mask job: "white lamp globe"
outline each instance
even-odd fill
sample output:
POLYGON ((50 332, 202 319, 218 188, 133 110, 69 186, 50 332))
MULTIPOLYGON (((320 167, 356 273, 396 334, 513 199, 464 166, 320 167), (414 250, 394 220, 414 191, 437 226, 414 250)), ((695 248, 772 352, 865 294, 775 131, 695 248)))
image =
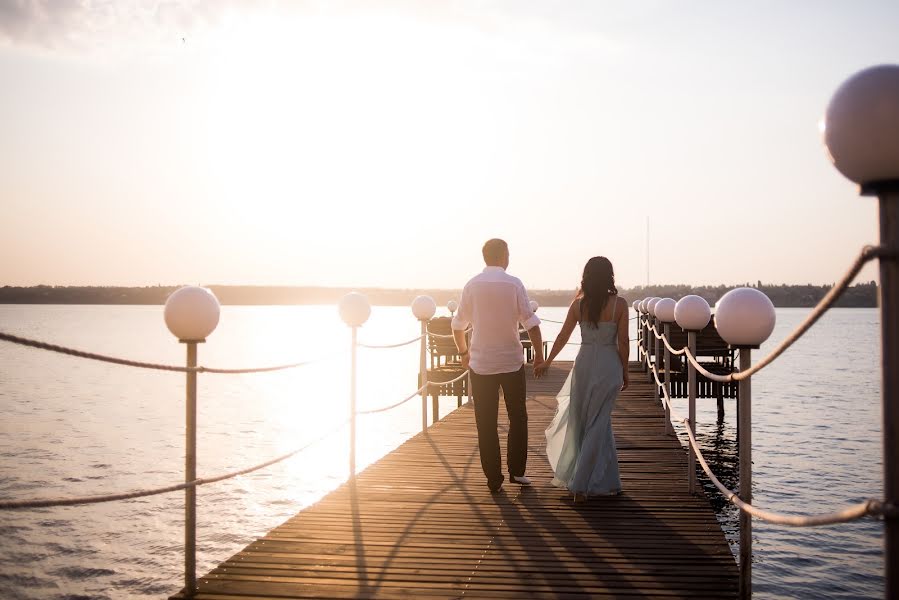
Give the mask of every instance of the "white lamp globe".
POLYGON ((412 312, 416 319, 423 321, 430 320, 436 312, 436 303, 431 296, 424 295, 418 295, 413 301, 411 305, 412 312))
POLYGON ((357 292, 350 292, 343 297, 339 302, 338 307, 339 314, 342 320, 350 327, 358 327, 365 323, 369 317, 371 312, 370 304, 366 296, 357 292))
POLYGON ((639 308, 640 300, 634 300, 631 305, 634 311, 639 313, 640 309, 639 308))
POLYGON ((843 83, 834 94, 827 108, 823 122, 823 138, 828 154, 838 171, 854 182, 864 184, 890 180, 899 180, 899 65, 879 65, 858 72, 843 83))
POLYGON ((535 300, 530 300, 529 302, 529 306, 532 312, 536 312, 539 307, 539 303, 535 300))
POLYGON ((458 308, 458 303, 456 300, 452 299, 448 301, 446 306, 448 310, 452 313, 456 312, 458 308))
POLYGON ((675 310, 676 302, 670 298, 662 298, 655 306, 655 316, 661 321, 667 323, 671 323, 675 321, 675 310))
POLYGON ((640 312, 645 314, 649 312, 648 311, 647 305, 650 298, 645 298, 641 300, 639 304, 639 308, 640 312))
POLYGON ((220 304, 216 297, 209 289, 197 286, 184 286, 172 293, 166 301, 164 311, 164 318, 166 325, 172 334, 182 341, 204 341, 215 329, 220 319, 220 304))
POLYGON ((716 303, 715 324, 719 334, 724 341, 733 346, 758 346, 768 338, 774 329, 776 318, 775 310, 773 304, 765 294, 754 288, 738 288, 728 292, 716 303))
POLYGON ((647 311, 651 316, 655 317, 655 308, 657 304, 662 298, 656 297, 652 297, 647 303, 647 311))
POLYGON ((674 311, 675 320, 682 329, 688 331, 699 331, 705 328, 711 319, 711 310, 707 301, 703 298, 697 295, 689 295, 680 299, 676 304, 674 311))

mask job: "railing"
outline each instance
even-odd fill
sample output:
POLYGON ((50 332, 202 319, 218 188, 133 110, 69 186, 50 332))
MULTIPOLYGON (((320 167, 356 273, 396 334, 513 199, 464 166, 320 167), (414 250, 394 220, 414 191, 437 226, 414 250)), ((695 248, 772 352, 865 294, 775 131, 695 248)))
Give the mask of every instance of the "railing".
MULTIPOLYGON (((649 298, 633 303, 639 317, 638 358, 655 388, 655 397, 664 405, 666 430, 671 431, 671 420, 683 424, 688 442, 688 485, 690 494, 696 491, 696 460, 714 486, 740 511, 740 598, 751 598, 751 518, 755 517, 774 524, 798 527, 818 526, 849 522, 866 516, 881 517, 893 523, 899 514, 895 496, 887 494, 884 500, 872 498, 839 511, 823 514, 781 515, 752 506, 752 478, 751 377, 772 363, 803 335, 841 296, 865 264, 875 258, 895 264, 897 253, 894 246, 864 247, 849 270, 796 329, 754 366, 751 362, 752 350, 758 349, 773 330, 773 306, 764 294, 752 288, 739 288, 724 295, 717 304, 715 326, 731 347, 739 352, 739 368, 727 374, 712 373, 698 361, 696 346, 697 332, 706 327, 712 314, 709 305, 699 296, 688 296, 676 303, 671 299, 649 298), (702 453, 695 436, 697 385, 697 374, 721 384, 737 383, 739 387, 737 408, 739 467, 740 473, 738 494, 727 488, 712 471, 702 453), (680 415, 673 410, 670 376, 672 355, 682 355, 688 360, 688 417, 680 415), (687 344, 678 349, 669 342, 674 321, 687 333, 687 344), (659 375, 662 364, 664 377, 659 375)), ((889 322, 888 310, 896 311, 898 298, 883 298, 884 322, 889 322)), ((888 346, 897 340, 884 336, 884 369, 896 367, 888 361, 888 346)), ((887 467, 885 489, 890 490, 891 479, 899 478, 899 474, 887 467)), ((885 456, 889 451, 887 429, 896 423, 885 422, 885 456)), ((885 403, 896 400, 888 397, 885 390, 885 403)))
POLYGON ((349 476, 352 483, 356 474, 356 416, 381 413, 397 408, 420 395, 422 399, 422 430, 427 433, 427 395, 429 389, 442 389, 469 376, 467 369, 449 381, 429 382, 425 362, 427 337, 426 324, 436 310, 433 300, 425 296, 419 296, 413 304, 413 313, 421 321, 422 333, 411 339, 393 344, 374 344, 360 343, 357 338, 358 327, 367 320, 370 310, 367 299, 359 294, 351 293, 342 300, 339 308, 342 318, 351 327, 350 394, 349 417, 332 430, 289 452, 261 463, 238 470, 209 477, 196 477, 196 435, 197 374, 242 374, 274 372, 306 366, 328 358, 271 366, 233 369, 208 367, 197 364, 197 347, 217 326, 219 310, 218 302, 207 289, 189 286, 175 292, 166 303, 165 318, 169 329, 187 346, 186 366, 141 362, 70 348, 0 332, 0 341, 81 358, 137 368, 186 373, 185 454, 185 481, 181 483, 155 488, 92 496, 14 500, 0 500, 0 510, 6 510, 83 505, 132 499, 185 490, 185 517, 184 568, 185 594, 190 598, 196 590, 196 488, 260 470, 293 457, 333 434, 349 422, 350 428, 349 476), (356 409, 356 356, 358 348, 383 349, 403 347, 420 342, 421 362, 421 387, 400 401, 376 409, 360 410, 356 409))

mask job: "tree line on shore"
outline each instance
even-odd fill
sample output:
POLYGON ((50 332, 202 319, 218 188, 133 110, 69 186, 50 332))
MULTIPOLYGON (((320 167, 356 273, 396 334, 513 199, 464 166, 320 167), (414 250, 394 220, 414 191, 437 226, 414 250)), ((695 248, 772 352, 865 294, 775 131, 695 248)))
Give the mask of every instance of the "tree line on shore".
MULTIPOLYGON (((0 304, 122 304, 145 305, 164 304, 168 296, 181 286, 112 287, 108 286, 57 286, 39 285, 30 287, 0 286, 0 304)), ((691 294, 702 296, 712 305, 729 290, 735 287, 755 287, 767 295, 777 307, 811 307, 818 303, 832 287, 827 285, 764 284, 760 281, 753 285, 749 283, 731 286, 650 285, 619 289, 620 295, 630 301, 653 296, 679 298, 691 294)), ((223 305, 280 305, 333 304, 354 288, 263 286, 236 286, 208 285, 223 305)), ((408 305, 418 294, 431 295, 440 306, 452 299, 458 299, 460 290, 357 288, 375 305, 408 305)), ((877 307, 878 289, 875 281, 850 285, 835 306, 848 307, 877 307)), ((567 306, 574 296, 576 290, 529 290, 530 296, 542 306, 567 306)))

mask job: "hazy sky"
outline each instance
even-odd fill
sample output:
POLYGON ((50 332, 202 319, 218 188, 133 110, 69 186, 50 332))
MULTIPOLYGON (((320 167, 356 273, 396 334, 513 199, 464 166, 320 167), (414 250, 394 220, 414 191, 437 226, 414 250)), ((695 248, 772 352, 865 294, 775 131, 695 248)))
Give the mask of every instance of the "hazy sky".
MULTIPOLYGON (((608 255, 623 286, 647 283, 647 217, 650 230, 650 283, 831 283, 842 274, 863 244, 877 241, 876 200, 865 198, 827 162, 817 125, 834 90, 852 73, 869 65, 899 62, 899 2, 827 1, 730 2, 470 1, 317 2, 0 0, 0 285, 148 285, 164 283, 459 287, 482 266, 479 247, 488 237, 503 237, 511 244, 511 271, 532 288, 574 288, 587 257, 608 255)), ((877 277, 872 267, 860 279, 877 277)))

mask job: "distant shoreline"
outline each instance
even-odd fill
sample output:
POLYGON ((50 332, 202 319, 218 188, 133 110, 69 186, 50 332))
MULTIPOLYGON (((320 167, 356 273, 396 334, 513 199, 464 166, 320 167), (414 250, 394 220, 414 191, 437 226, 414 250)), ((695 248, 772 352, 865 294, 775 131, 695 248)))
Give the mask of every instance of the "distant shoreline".
MULTIPOLYGON (((461 290, 304 287, 274 286, 238 286, 208 285, 223 305, 293 305, 336 304, 342 296, 351 291, 358 291, 365 294, 374 306, 407 306, 419 294, 431 295, 440 306, 452 299, 458 299, 461 290)), ((41 285, 28 287, 0 286, 0 304, 71 304, 94 305, 161 305, 178 286, 119 287, 111 286, 50 286, 41 285)), ((758 282, 754 285, 742 284, 758 289, 768 295, 776 307, 813 307, 830 290, 831 286, 801 285, 768 285, 758 282)), ((713 304, 726 292, 741 285, 694 286, 680 285, 658 285, 619 289, 620 295, 630 301, 651 296, 679 298, 689 294, 697 294, 713 304)), ((837 302, 837 307, 870 308, 877 307, 878 289, 874 281, 852 285, 837 302)), ((568 306, 576 290, 529 290, 530 297, 542 306, 568 306)))

